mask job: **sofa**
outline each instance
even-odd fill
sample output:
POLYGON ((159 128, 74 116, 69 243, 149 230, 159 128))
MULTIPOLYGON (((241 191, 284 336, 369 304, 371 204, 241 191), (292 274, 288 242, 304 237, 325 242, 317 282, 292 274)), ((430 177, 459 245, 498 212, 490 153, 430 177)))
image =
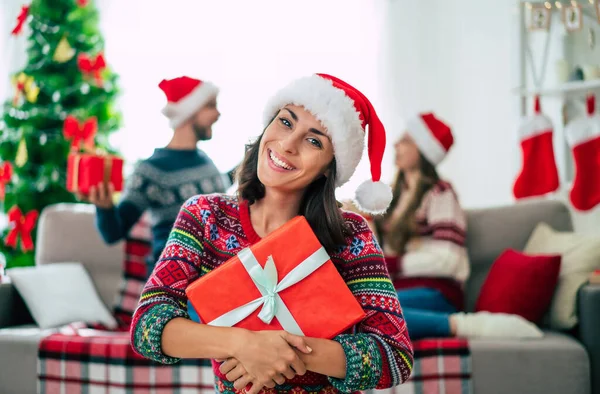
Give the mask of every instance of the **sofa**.
MULTIPOLYGON (((470 340, 473 391, 477 394, 523 393, 540 394, 600 394, 600 285, 586 284, 580 290, 578 296, 578 311, 580 323, 576 329, 568 333, 545 330, 545 338, 533 340, 470 340)), ((41 265, 54 262, 81 261, 88 270, 103 301, 110 307, 114 302, 121 278, 123 255, 123 244, 106 246, 97 234, 94 225, 94 207, 82 204, 59 204, 45 209, 38 224, 36 264, 41 265)), ((571 216, 566 206, 559 201, 537 200, 509 206, 472 210, 468 210, 468 236, 467 243, 472 267, 472 274, 466 286, 466 310, 473 310, 480 289, 496 257, 507 248, 522 250, 535 226, 542 220, 558 231, 572 231, 571 216)), ((36 364, 37 346, 44 332, 36 327, 21 298, 11 284, 0 284, 0 394, 36 393, 36 364)))

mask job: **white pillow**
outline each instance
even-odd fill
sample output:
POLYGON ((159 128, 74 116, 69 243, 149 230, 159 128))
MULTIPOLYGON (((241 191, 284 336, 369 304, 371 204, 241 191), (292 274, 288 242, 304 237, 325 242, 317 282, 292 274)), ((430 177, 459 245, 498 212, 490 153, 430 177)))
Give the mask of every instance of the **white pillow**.
POLYGON ((36 323, 43 329, 56 327, 75 322, 100 323, 111 329, 117 326, 116 321, 100 298, 89 275, 81 263, 68 262, 42 265, 33 267, 14 268, 7 270, 7 274, 22 297, 36 323))
POLYGON ((562 258, 558 282, 549 312, 550 326, 555 329, 566 330, 573 328, 578 322, 577 308, 576 303, 578 291, 582 285, 586 283, 594 270, 600 268, 600 236, 588 235, 571 232, 558 232, 545 223, 540 223, 535 229, 529 239, 524 251, 528 254, 560 254, 562 258))

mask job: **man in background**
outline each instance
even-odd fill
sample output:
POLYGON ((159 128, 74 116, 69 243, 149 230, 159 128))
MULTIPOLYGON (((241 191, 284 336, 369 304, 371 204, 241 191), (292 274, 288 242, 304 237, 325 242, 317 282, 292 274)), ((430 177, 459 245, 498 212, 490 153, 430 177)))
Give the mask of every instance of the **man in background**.
POLYGON ((166 147, 156 149, 151 157, 140 162, 127 180, 119 205, 113 206, 113 186, 100 184, 90 190, 89 201, 97 207, 96 225, 105 242, 111 244, 125 238, 133 226, 140 218, 144 212, 148 211, 152 234, 152 252, 148 262, 148 275, 150 274, 163 249, 181 206, 189 198, 198 194, 223 193, 233 181, 233 170, 226 175, 221 174, 208 156, 197 148, 197 142, 212 139, 212 125, 221 117, 217 107, 218 88, 213 84, 185 76, 163 81, 158 86, 164 92, 168 101, 162 112, 169 120, 174 134, 166 147))

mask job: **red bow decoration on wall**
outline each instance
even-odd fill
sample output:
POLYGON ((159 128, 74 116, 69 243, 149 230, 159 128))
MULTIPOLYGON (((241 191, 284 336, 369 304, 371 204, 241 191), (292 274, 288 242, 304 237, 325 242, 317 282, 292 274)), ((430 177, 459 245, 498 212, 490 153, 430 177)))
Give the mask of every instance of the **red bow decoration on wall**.
POLYGON ((97 117, 91 117, 81 124, 74 116, 69 116, 64 120, 63 133, 66 139, 72 139, 71 148, 78 151, 83 142, 83 148, 89 151, 93 150, 94 146, 94 138, 98 128, 97 117))
POLYGON ((29 5, 26 5, 22 6, 21 11, 17 18, 17 23, 13 30, 12 30, 11 34, 16 36, 16 35, 20 34, 22 30, 29 13, 29 5))
POLYGON ((13 170, 12 166, 10 162, 4 162, 4 163, 0 169, 0 201, 3 201, 5 197, 5 187, 7 183, 9 183, 12 178, 12 174, 13 170))
POLYGON ((31 251, 35 248, 31 234, 38 218, 38 211, 36 210, 29 211, 25 216, 18 206, 14 206, 8 211, 8 216, 10 227, 11 228, 5 240, 5 245, 10 247, 16 250, 17 241, 20 236, 21 240, 21 248, 23 252, 31 251))
POLYGON ((78 57, 78 66, 81 72, 85 74, 92 75, 95 79, 98 86, 102 86, 102 77, 101 73, 106 67, 105 59, 102 53, 100 53, 94 58, 92 58, 86 54, 80 54, 78 57))

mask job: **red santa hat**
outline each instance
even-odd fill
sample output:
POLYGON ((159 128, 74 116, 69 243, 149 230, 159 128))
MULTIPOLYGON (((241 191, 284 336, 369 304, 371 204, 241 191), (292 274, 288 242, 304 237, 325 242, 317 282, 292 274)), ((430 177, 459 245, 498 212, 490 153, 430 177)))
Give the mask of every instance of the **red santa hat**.
POLYGON ((437 165, 445 158, 454 141, 451 128, 432 113, 422 113, 407 122, 407 132, 412 138, 420 151, 431 164, 437 165))
POLYGON ((371 180, 361 183, 356 192, 356 202, 363 211, 370 213, 383 213, 388 207, 392 198, 391 188, 380 181, 382 160, 386 142, 385 129, 369 100, 361 92, 342 80, 327 74, 315 74, 294 81, 275 94, 267 103, 263 119, 266 127, 280 109, 289 104, 302 106, 311 113, 323 124, 332 141, 336 163, 336 186, 342 186, 351 178, 363 154, 366 129, 368 125, 368 153, 371 171, 371 180))
POLYGON ((190 118, 195 113, 202 108, 205 104, 218 95, 219 89, 211 83, 192 78, 185 76, 167 80, 162 80, 158 86, 165 94, 168 102, 161 112, 170 120, 170 127, 177 128, 190 118))

